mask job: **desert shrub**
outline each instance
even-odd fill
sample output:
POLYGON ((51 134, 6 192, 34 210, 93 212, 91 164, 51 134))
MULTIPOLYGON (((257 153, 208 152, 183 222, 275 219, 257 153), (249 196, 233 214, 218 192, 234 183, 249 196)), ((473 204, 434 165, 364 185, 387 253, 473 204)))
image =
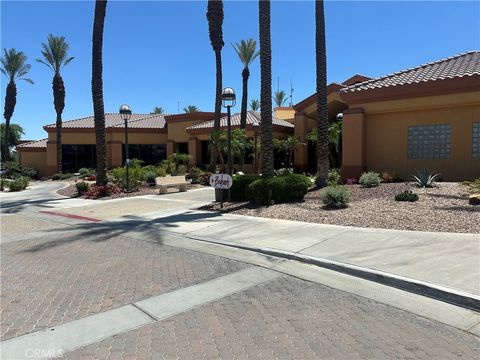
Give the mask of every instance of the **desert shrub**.
POLYGON ((380 174, 382 182, 385 183, 391 183, 393 178, 393 174, 392 176, 391 174, 387 172, 383 172, 380 174))
POLYGON ((206 186, 209 186, 210 182, 209 183, 212 173, 208 171, 206 171, 202 173, 199 179, 199 184, 206 186))
POLYGON ((176 163, 172 160, 171 159, 167 159, 162 161, 162 165, 165 169, 167 174, 172 174, 172 175, 176 173, 176 169, 177 167, 176 163))
POLYGON ((285 201, 302 201, 307 192, 311 184, 310 178, 304 175, 298 174, 289 174, 284 176, 285 181, 285 185, 284 194, 285 201))
POLYGON ((187 181, 188 180, 191 180, 191 183, 194 184, 198 184, 200 180, 200 176, 201 176, 203 172, 200 168, 196 167, 191 167, 185 177, 187 181))
POLYGON ((83 167, 78 170, 79 174, 83 177, 89 177, 94 176, 96 175, 96 171, 95 169, 83 167))
POLYGON ((167 173, 166 168, 162 166, 158 166, 156 169, 157 176, 161 177, 165 177, 167 173))
POLYGON ((20 177, 12 181, 8 182, 8 186, 9 190, 13 192, 25 190, 29 183, 30 178, 23 176, 20 177))
POLYGON ((293 169, 289 168, 281 168, 277 170, 274 170, 274 176, 281 176, 294 173, 293 172, 293 169))
POLYGON ((397 183, 405 181, 399 176, 401 175, 395 174, 392 177, 391 182, 393 183, 397 183))
POLYGON ((379 174, 375 172, 364 172, 361 176, 359 180, 360 185, 363 187, 368 188, 375 187, 379 185, 380 185, 381 179, 379 174))
POLYGON ((178 164, 176 171, 171 175, 185 175, 187 172, 187 167, 185 165, 181 164, 179 166, 178 164))
POLYGON ((140 159, 132 158, 134 159, 130 159, 129 166, 131 168, 141 168, 144 162, 143 160, 138 160, 140 159))
POLYGON ((155 180, 157 176, 157 173, 154 171, 150 171, 145 174, 145 180, 150 184, 155 184, 155 180))
POLYGON ((69 173, 54 173, 56 174, 52 175, 52 180, 65 180, 70 178, 74 176, 73 174, 69 173))
POLYGON ((473 181, 464 181, 463 180, 462 185, 469 187, 468 188, 469 193, 474 194, 480 193, 480 178, 478 178, 473 181))
POLYGON ((82 181, 80 182, 78 182, 75 184, 78 194, 81 195, 85 194, 89 189, 90 187, 89 183, 82 181))
POLYGON ((274 203, 280 203, 285 200, 285 177, 274 177, 274 178, 254 180, 247 188, 246 191, 246 195, 247 199, 257 204, 269 205, 273 202, 274 203))
POLYGON ((417 175, 412 175, 413 178, 416 185, 420 187, 432 187, 435 181, 436 181, 440 174, 438 173, 431 173, 425 168, 418 170, 416 174, 417 175))
POLYGON ((339 172, 338 169, 333 169, 328 172, 328 176, 327 183, 329 186, 333 186, 336 185, 341 184, 341 177, 339 172))
POLYGON ((258 175, 248 174, 245 175, 238 175, 233 177, 233 183, 231 189, 231 197, 232 201, 247 201, 246 191, 247 187, 253 182, 262 178, 258 175))
POLYGON ((155 166, 153 165, 148 165, 141 168, 142 172, 142 180, 147 181, 147 174, 151 172, 154 172, 156 175, 156 170, 157 170, 155 166))
POLYGON ((0 179, 0 191, 4 191, 5 187, 7 187, 8 182, 9 181, 2 177, 0 179))
MULTIPOLYGON (((139 167, 129 167, 129 189, 133 191, 137 191, 140 183, 142 179, 142 169, 139 167)), ((122 189, 126 189, 125 167, 118 167, 111 170, 112 178, 113 183, 122 189)))
POLYGON ((18 162, 14 161, 9 161, 2 164, 4 171, 3 176, 7 178, 16 179, 22 176, 27 177, 31 179, 38 179, 38 174, 39 176, 38 170, 30 167, 25 167, 21 166, 18 162))
POLYGON ((95 184, 91 186, 85 194, 85 198, 90 199, 96 199, 98 198, 111 196, 113 194, 120 193, 121 189, 116 185, 111 184, 103 185, 95 185, 95 184))
POLYGON ((171 155, 171 159, 177 166, 180 165, 188 165, 188 163, 191 158, 192 157, 188 154, 182 153, 174 153, 171 155))
POLYGON ((395 201, 403 201, 414 202, 418 200, 418 195, 409 190, 405 190, 404 192, 399 193, 395 195, 395 201))
POLYGON ((324 204, 326 208, 335 209, 344 208, 348 206, 349 198, 349 193, 347 187, 343 185, 338 185, 336 186, 327 186, 321 196, 321 200, 324 204))

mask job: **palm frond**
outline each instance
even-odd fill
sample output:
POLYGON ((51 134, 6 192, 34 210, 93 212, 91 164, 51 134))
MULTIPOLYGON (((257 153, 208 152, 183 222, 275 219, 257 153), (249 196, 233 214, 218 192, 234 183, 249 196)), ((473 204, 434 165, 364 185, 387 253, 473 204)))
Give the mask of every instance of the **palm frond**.
POLYGON ((50 33, 47 39, 47 43, 42 43, 42 48, 41 53, 44 59, 41 62, 39 58, 36 60, 48 66, 55 73, 59 74, 62 69, 75 58, 73 57, 68 57, 69 44, 66 41, 64 36, 55 36, 50 33))

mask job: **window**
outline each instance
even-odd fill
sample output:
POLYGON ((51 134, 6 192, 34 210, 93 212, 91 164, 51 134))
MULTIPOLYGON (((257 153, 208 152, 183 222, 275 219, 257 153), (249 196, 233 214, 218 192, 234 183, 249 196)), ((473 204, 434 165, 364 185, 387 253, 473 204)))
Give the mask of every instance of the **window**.
POLYGON ((472 135, 472 158, 475 159, 480 159, 480 122, 477 122, 473 124, 472 135))
POLYGON ((451 143, 451 126, 448 124, 440 124, 442 125, 408 126, 408 159, 447 159, 450 157, 451 143))
POLYGON ((64 172, 77 172, 81 167, 96 168, 96 145, 62 145, 62 167, 64 172))
MULTIPOLYGON (((155 165, 160 163, 166 159, 166 144, 129 144, 129 159, 138 159, 144 161, 144 165, 155 165)), ((125 161, 125 157, 124 146, 122 146, 123 154, 123 164, 125 161)))

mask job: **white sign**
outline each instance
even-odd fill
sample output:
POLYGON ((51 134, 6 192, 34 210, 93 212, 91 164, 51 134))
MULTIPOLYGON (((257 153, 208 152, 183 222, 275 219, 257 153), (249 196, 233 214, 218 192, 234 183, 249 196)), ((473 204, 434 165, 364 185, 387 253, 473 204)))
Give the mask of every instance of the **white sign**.
POLYGON ((226 174, 212 174, 209 181, 210 182, 210 186, 214 187, 216 189, 228 189, 232 186, 233 182, 232 178, 230 175, 226 174))

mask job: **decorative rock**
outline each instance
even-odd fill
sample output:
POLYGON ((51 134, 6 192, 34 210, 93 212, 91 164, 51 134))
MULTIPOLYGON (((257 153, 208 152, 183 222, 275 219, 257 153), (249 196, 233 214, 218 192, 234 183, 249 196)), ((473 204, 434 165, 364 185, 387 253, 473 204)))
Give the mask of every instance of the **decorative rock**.
POLYGON ((472 205, 480 205, 480 194, 471 194, 469 198, 469 204, 472 205))

